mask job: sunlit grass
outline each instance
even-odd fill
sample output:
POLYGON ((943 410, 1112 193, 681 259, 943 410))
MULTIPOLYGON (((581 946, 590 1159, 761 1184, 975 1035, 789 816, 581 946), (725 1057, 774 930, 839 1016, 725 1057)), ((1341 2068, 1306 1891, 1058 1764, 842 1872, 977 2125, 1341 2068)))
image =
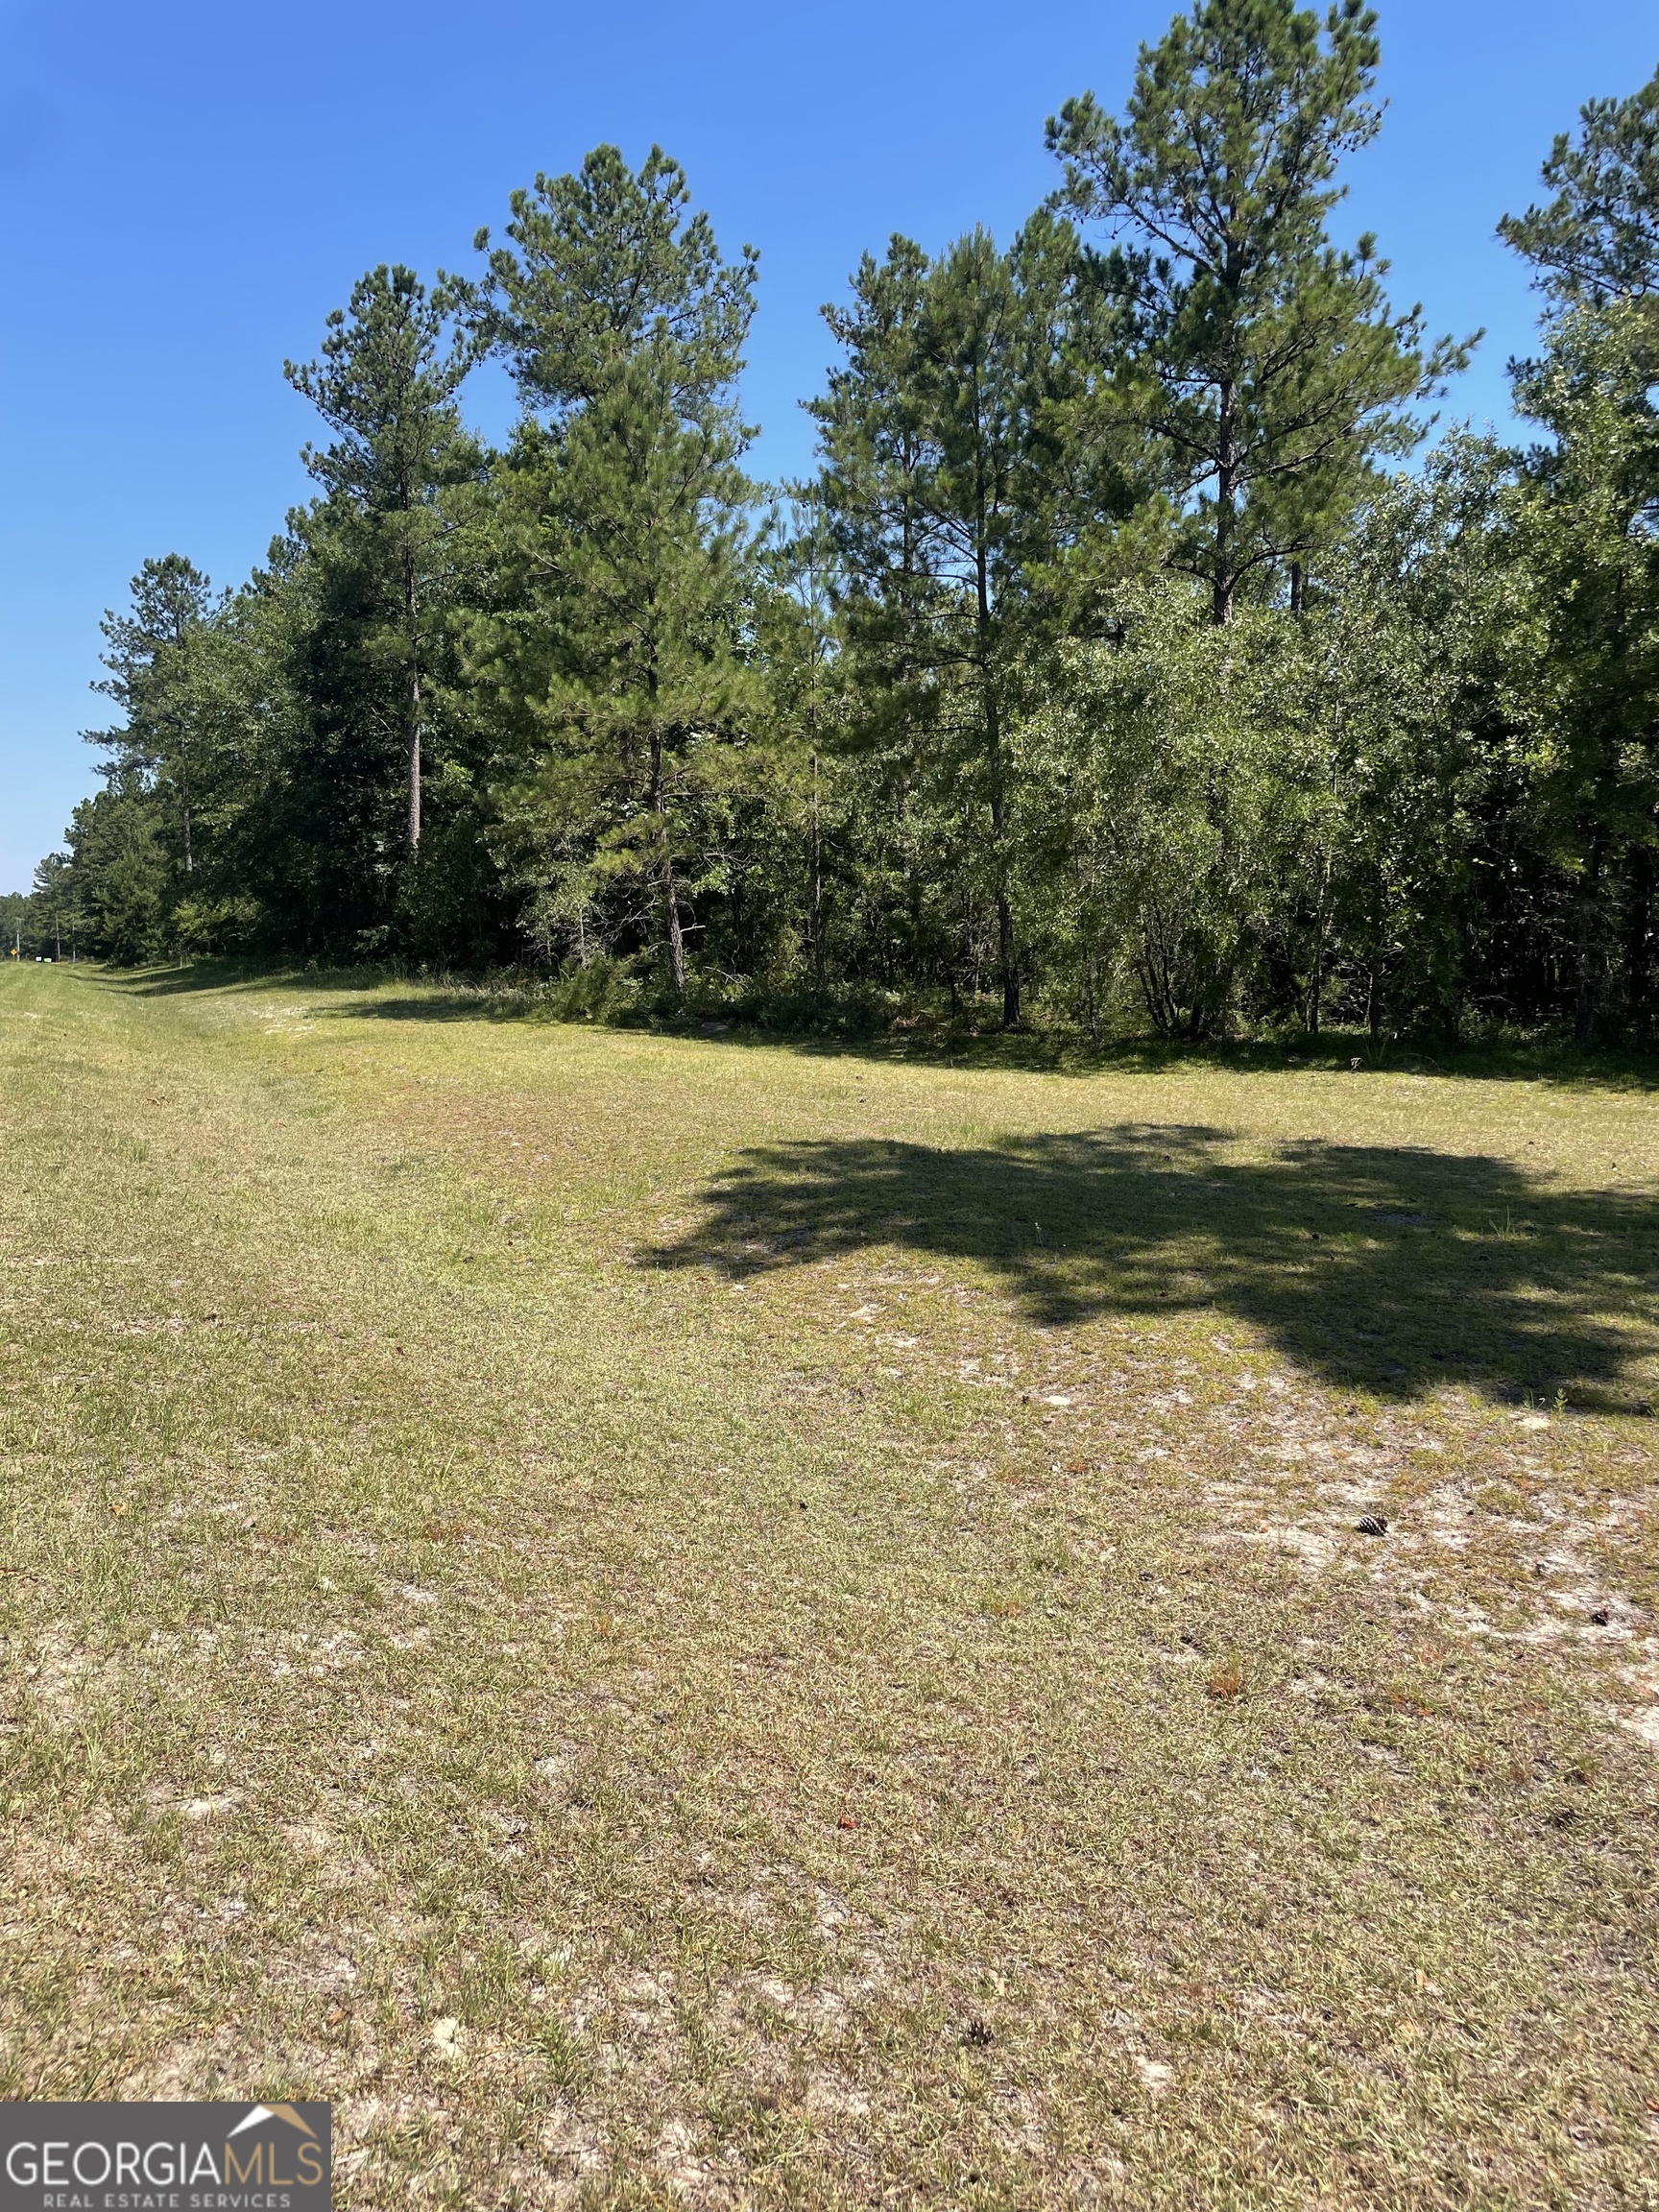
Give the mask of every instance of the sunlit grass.
POLYGON ((1650 2052, 1659 1647, 1652 1642, 1655 1144, 1645 1087, 1181 1063, 1091 1074, 486 1020, 464 998, 294 977, 224 986, 31 968, 0 975, 3 1079, 5 1795, 13 1865, 0 2001, 8 2094, 324 2095, 335 2101, 341 2203, 1636 2203, 1658 2151, 1650 2052))

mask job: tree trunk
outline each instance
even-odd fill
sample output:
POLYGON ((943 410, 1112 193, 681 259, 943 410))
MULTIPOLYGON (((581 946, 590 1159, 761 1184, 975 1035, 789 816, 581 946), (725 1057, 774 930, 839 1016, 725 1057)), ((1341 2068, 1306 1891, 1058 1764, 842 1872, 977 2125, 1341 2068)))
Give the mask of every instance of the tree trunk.
POLYGON ((1238 442, 1236 389, 1231 379, 1223 379, 1218 386, 1215 516, 1215 559, 1213 582, 1213 621, 1215 626, 1225 626, 1232 620, 1236 581, 1233 548, 1236 522, 1239 460, 1238 442))
POLYGON ((683 929, 675 877, 671 860, 665 851, 662 865, 664 893, 666 902, 670 960, 676 995, 683 999, 685 992, 685 963, 683 929))
POLYGON ((182 823, 183 867, 187 876, 193 873, 191 807, 186 796, 181 803, 182 823))
POLYGON ((421 758, 421 697, 418 645, 416 580, 413 556, 406 549, 403 573, 405 610, 410 654, 409 693, 407 730, 407 792, 408 807, 407 839, 410 855, 418 854, 422 827, 421 758))
POLYGON ((685 989, 685 965, 684 936, 677 883, 667 828, 663 789, 661 743, 660 735, 653 731, 651 746, 652 808, 657 817, 660 854, 660 878, 664 902, 668 950, 676 996, 684 999, 685 989))
POLYGON ((410 700, 407 743, 408 819, 407 835, 409 850, 412 855, 418 853, 422 824, 421 690, 419 670, 412 670, 410 681, 410 700))
POLYGON ((1322 1012, 1323 984, 1330 941, 1329 924, 1331 861, 1327 852, 1322 863, 1318 897, 1315 910, 1314 947, 1308 999, 1307 1028, 1310 1036, 1318 1036, 1322 1012))
POLYGON ((1631 1028, 1644 1040, 1651 1034, 1651 941, 1654 882, 1654 855, 1651 848, 1643 843, 1633 850, 1630 860, 1631 877, 1626 929, 1626 997, 1631 1028))
POLYGON ((1011 908, 1005 893, 999 893, 998 900, 999 962, 1003 994, 1002 1025, 1006 1031, 1017 1027, 1021 1019, 1021 980, 1017 962, 1011 908))
POLYGON ((975 525, 975 566, 978 666, 981 688, 996 867, 999 976, 1002 990, 1002 1025, 1005 1030, 1017 1028, 1021 1016, 1020 982, 1011 908, 1007 892, 1005 834, 1006 819, 1003 755, 1000 740, 999 707, 991 664, 992 657, 987 506, 982 469, 976 488, 975 525))
POLYGON ((1575 904, 1575 1040, 1580 1049, 1588 1049, 1593 1040, 1596 1010, 1596 965, 1598 950, 1601 853, 1599 835, 1593 838, 1589 858, 1580 882, 1575 904))
POLYGON ((823 920, 822 845, 819 805, 819 769, 816 752, 812 754, 810 922, 813 950, 815 989, 821 998, 826 990, 826 953, 823 920))

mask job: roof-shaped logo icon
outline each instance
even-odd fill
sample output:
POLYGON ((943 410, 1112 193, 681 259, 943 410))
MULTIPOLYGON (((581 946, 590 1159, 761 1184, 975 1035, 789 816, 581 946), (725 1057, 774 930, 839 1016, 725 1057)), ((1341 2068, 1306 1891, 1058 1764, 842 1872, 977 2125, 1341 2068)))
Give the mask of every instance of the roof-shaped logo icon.
POLYGON ((270 2105, 255 2104, 230 2132, 231 2136, 239 2135, 270 2119, 278 2119, 315 2140, 315 2131, 292 2104, 278 2104, 270 2105))

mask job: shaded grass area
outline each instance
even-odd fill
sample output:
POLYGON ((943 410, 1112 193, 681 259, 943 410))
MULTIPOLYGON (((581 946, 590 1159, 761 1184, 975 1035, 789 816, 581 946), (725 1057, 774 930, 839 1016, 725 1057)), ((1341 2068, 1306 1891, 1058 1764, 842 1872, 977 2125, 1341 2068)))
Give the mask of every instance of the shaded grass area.
POLYGON ((1236 1134, 1216 1128, 1152 1124, 1076 1134, 1016 1136, 992 1148, 928 1148, 900 1142, 822 1140, 745 1153, 710 1189, 709 1214, 689 1239, 643 1254, 649 1264, 686 1264, 718 1256, 738 1272, 806 1263, 868 1240, 991 1270, 1033 1322, 1057 1328, 1105 1314, 1148 1314, 1193 1307, 1247 1323, 1283 1356, 1339 1389, 1365 1387, 1404 1396, 1454 1379, 1510 1399, 1532 1396, 1644 1412, 1651 1406, 1659 1266, 1659 1206, 1646 1193, 1562 1190, 1503 1159, 1303 1139, 1282 1143, 1266 1158, 1238 1158, 1236 1134))
POLYGON ((0 1926, 0 2084, 10 2093, 331 2097, 344 2205, 1619 2205, 1650 2200, 1658 1740, 1651 1422, 1619 1409, 1647 1391, 1657 1149, 1640 1093, 1180 1066, 1073 1078, 533 1024, 383 1018, 410 993, 290 976, 156 995, 88 974, 0 975, 0 1076, 11 1145, 0 1195, 0 1759, 11 1880, 0 1926))
MULTIPOLYGON (((1376 1041, 1364 1032, 1333 1028, 1311 1037, 1295 1030, 1259 1037, 1190 1042, 1143 1034, 1094 1042, 1066 1024, 1006 1032, 989 1016, 951 1018, 942 1009, 794 997, 757 1011, 712 1002, 706 1008, 643 1007, 617 1017, 608 1025, 663 1035, 722 1039, 728 1046, 998 1070, 1089 1075, 1209 1070, 1229 1073, 1311 1070, 1367 1077, 1386 1073, 1647 1091, 1659 1083, 1659 1051, 1617 1040, 1584 1050, 1561 1036, 1497 1031, 1457 1041, 1429 1035, 1376 1041)), ((373 967, 293 966, 227 956, 106 975, 114 987, 139 997, 170 997, 291 983, 319 998, 350 997, 350 1017, 403 1022, 593 1021, 586 1011, 564 1017, 556 1011, 557 989, 548 979, 511 973, 493 977, 403 975, 373 967)))

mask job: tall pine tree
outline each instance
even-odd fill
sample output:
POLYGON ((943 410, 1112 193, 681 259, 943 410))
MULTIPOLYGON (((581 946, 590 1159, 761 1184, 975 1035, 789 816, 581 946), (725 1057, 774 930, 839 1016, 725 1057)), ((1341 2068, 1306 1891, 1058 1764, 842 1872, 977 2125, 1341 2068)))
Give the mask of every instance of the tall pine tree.
POLYGON ((320 361, 284 367, 291 385, 311 400, 336 436, 328 446, 305 449, 306 466, 325 491, 324 528, 307 533, 313 540, 331 539, 333 555, 352 568, 349 615, 356 658, 374 677, 370 689, 388 694, 384 717, 400 729, 408 852, 418 853, 422 830, 422 759, 427 677, 434 652, 434 615, 452 524, 444 494, 477 475, 481 457, 461 425, 455 395, 477 357, 472 336, 450 325, 446 293, 429 294, 412 270, 383 265, 358 279, 347 309, 330 313, 320 361))
POLYGON ((195 682, 195 649, 214 605, 209 579, 182 555, 174 553, 147 560, 132 582, 129 613, 107 612, 102 624, 108 675, 94 686, 118 704, 124 719, 114 731, 88 733, 88 740, 108 753, 106 774, 112 786, 131 798, 152 791, 165 795, 179 840, 178 856, 186 877, 194 871, 195 814, 204 772, 204 741, 195 682))
POLYGON ((1122 349, 1099 366, 1097 424, 1105 437, 1156 440, 1181 517, 1172 562, 1207 584, 1216 624, 1230 620, 1239 589, 1267 573, 1289 573, 1295 600, 1305 565, 1338 529, 1375 454, 1403 451, 1420 435, 1405 409, 1462 360, 1461 349, 1443 343, 1424 356, 1420 312, 1390 314, 1371 238, 1343 253, 1328 243, 1325 220, 1342 193, 1334 181, 1340 157, 1371 140, 1380 119, 1368 97, 1379 60, 1374 15, 1356 0, 1333 8, 1324 24, 1291 0, 1198 0, 1155 48, 1142 48, 1124 121, 1109 116, 1089 93, 1069 102, 1047 127, 1048 143, 1067 165, 1063 199, 1080 218, 1104 224, 1118 239, 1094 264, 1097 282, 1126 312, 1122 349))
POLYGON ((1581 108, 1578 134, 1559 133, 1542 168, 1542 180, 1554 196, 1545 206, 1531 205, 1520 216, 1504 216, 1499 234, 1533 263, 1541 281, 1558 300, 1594 304, 1659 296, 1659 77, 1658 73, 1627 99, 1594 99, 1581 108))
POLYGON ((844 567, 843 613, 865 737, 990 832, 969 840, 985 854, 984 884, 996 912, 997 964, 1006 1026, 1020 1021, 1022 974, 1009 870, 1010 779, 1006 736, 1019 660, 1040 630, 1041 595, 1033 586, 1054 564, 1056 539, 1046 412, 1058 398, 1065 371, 1061 341, 1076 251, 1070 226, 1038 215, 1004 255, 982 229, 966 235, 932 263, 912 241, 896 237, 882 265, 866 256, 854 277, 853 304, 825 314, 847 357, 814 402, 824 464, 818 492, 844 567))
POLYGON ((526 406, 540 415, 519 436, 502 505, 512 613, 479 625, 477 667, 526 726, 534 763, 509 803, 509 831, 579 917, 615 889, 652 887, 674 991, 685 993, 698 883, 707 860, 698 816, 723 741, 741 734, 754 699, 743 648, 750 490, 738 465, 750 434, 736 411, 735 387, 754 305, 755 253, 725 261, 705 213, 691 213, 684 171, 656 147, 637 173, 608 145, 589 154, 579 174, 548 179, 514 195, 505 244, 491 250, 480 298, 483 329, 508 360, 526 406))

